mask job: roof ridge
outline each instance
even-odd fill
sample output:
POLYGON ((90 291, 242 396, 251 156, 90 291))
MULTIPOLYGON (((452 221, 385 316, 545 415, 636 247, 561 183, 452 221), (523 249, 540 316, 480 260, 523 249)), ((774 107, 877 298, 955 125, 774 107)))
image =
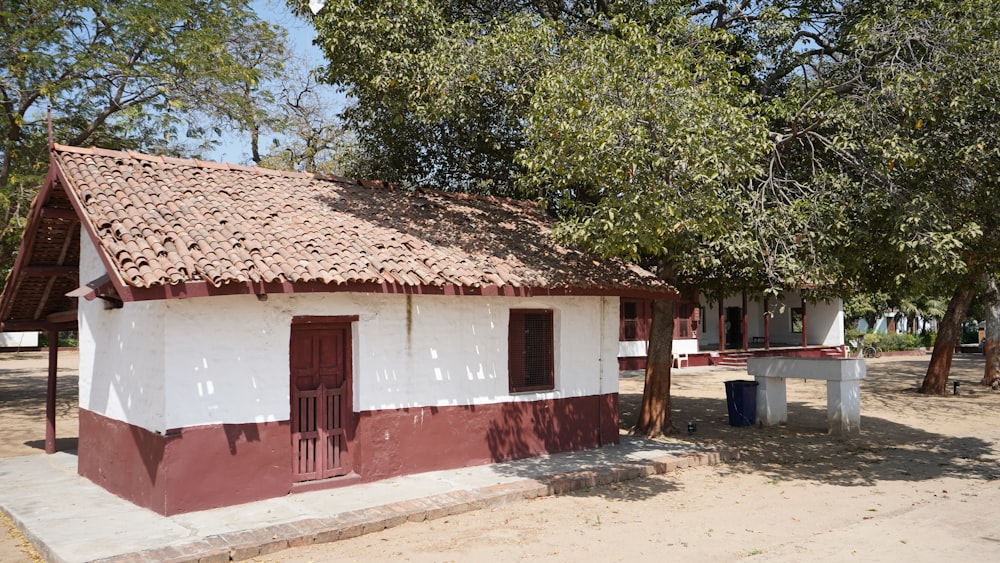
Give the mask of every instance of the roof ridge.
MULTIPOLYGON (((246 172, 261 176, 275 176, 347 183, 370 189, 382 189, 395 190, 402 189, 399 185, 382 180, 360 179, 349 178, 337 175, 265 168, 257 165, 245 165, 227 162, 180 158, 162 155, 154 155, 131 150, 122 151, 97 147, 80 147, 55 143, 52 151, 115 157, 119 157, 150 161, 209 170, 225 170, 246 172)), ((413 189, 413 193, 433 195, 456 201, 478 201, 499 204, 506 204, 519 208, 540 212, 544 212, 536 200, 520 199, 503 196, 467 193, 422 187, 413 189)))
POLYGON ((226 170, 247 172, 263 176, 279 176, 295 178, 330 180, 357 184, 357 180, 335 175, 331 175, 266 168, 255 165, 246 165, 230 162, 180 158, 164 155, 154 155, 132 150, 120 150, 108 149, 94 146, 88 147, 81 147, 54 143, 52 151, 58 152, 127 158, 157 162, 210 170, 226 170))

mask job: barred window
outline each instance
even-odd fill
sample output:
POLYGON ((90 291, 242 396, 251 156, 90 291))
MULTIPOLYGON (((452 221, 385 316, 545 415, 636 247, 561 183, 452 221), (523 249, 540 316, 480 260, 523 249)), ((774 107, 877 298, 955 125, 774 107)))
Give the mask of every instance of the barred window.
POLYGON ((510 313, 509 326, 509 387, 511 392, 519 392, 543 390, 550 390, 554 388, 553 345, 553 316, 551 310, 528 309, 512 309, 510 313))
POLYGON ((802 307, 792 307, 791 310, 791 333, 801 333, 803 329, 803 323, 804 311, 802 307))

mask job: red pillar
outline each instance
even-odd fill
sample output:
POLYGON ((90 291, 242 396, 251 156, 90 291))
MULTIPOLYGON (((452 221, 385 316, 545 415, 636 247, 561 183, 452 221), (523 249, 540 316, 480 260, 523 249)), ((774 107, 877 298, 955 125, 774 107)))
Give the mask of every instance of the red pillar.
POLYGON ((764 349, 767 350, 770 348, 770 319, 771 319, 769 303, 769 298, 765 296, 764 301, 764 349))
POLYGON ((46 420, 45 453, 52 454, 56 452, 56 431, 55 427, 56 407, 56 382, 58 350, 58 340, 59 334, 58 330, 48 330, 48 337, 49 357, 46 405, 46 420))
POLYGON ((803 348, 807 347, 808 343, 807 332, 807 306, 806 301, 803 297, 801 305, 802 315, 802 346, 803 348))
POLYGON ((723 299, 721 297, 718 301, 719 341, 719 352, 723 351, 725 348, 725 315, 723 299))
POLYGON ((746 291, 742 291, 742 296, 742 349, 746 351, 749 347, 748 326, 748 303, 746 291))

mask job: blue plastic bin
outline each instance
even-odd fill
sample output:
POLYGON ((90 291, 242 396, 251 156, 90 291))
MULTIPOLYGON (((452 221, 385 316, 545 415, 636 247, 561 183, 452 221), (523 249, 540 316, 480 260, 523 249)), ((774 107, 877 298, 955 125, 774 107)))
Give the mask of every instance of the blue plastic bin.
POLYGON ((731 426, 741 427, 754 425, 756 421, 756 392, 758 383, 755 381, 733 380, 725 382, 729 422, 731 426))

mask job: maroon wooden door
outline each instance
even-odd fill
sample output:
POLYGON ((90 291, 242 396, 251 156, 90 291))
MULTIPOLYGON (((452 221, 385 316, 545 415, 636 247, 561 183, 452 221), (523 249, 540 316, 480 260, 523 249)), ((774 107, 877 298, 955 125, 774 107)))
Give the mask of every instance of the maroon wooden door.
POLYGON ((353 413, 351 395, 351 361, 350 324, 345 322, 312 322, 292 325, 290 352, 292 461, 295 481, 306 481, 346 475, 352 471, 353 413))

